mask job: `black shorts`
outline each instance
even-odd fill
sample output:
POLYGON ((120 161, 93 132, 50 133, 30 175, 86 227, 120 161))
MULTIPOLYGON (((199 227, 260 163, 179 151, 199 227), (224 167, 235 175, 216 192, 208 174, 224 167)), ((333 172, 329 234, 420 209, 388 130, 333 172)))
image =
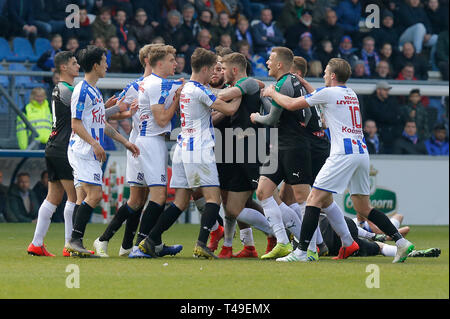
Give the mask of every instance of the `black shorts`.
POLYGON ((330 152, 330 144, 327 139, 312 137, 314 138, 310 138, 311 161, 312 176, 312 180, 311 187, 317 175, 320 170, 329 156, 330 152))
POLYGON ((286 184, 292 185, 303 184, 312 184, 313 182, 312 178, 311 155, 310 150, 306 147, 304 148, 298 148, 282 150, 278 150, 277 158, 278 162, 276 167, 276 171, 272 173, 265 172, 270 166, 270 156, 268 159, 263 165, 261 175, 268 178, 277 185, 278 185, 284 180, 286 184))
POLYGON ((236 192, 253 191, 257 189, 260 172, 259 173, 260 163, 231 163, 229 164, 220 164, 220 170, 218 165, 219 177, 220 185, 221 189, 229 191, 236 192))
POLYGON ((50 182, 53 182, 61 180, 74 180, 73 174, 73 170, 67 158, 68 157, 63 157, 45 156, 45 158, 48 174, 48 178, 50 182))

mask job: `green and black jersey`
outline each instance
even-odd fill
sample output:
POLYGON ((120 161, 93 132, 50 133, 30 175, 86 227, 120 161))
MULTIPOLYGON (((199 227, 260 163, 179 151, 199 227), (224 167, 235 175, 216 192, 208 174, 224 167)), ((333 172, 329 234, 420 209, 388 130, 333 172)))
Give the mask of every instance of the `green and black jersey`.
POLYGON ((235 85, 237 87, 241 90, 242 94, 242 98, 241 103, 236 113, 231 116, 231 128, 241 128, 244 130, 251 127, 256 130, 260 126, 251 122, 250 117, 251 114, 260 111, 261 102, 260 97, 260 89, 258 84, 253 78, 246 77, 239 80, 235 85))
MULTIPOLYGON (((306 142, 306 137, 307 133, 305 127, 301 123, 303 118, 303 114, 302 110, 288 111, 290 110, 283 109, 277 125, 278 129, 278 133, 279 149, 287 149, 303 147, 306 142)), ((295 75, 288 73, 279 78, 274 89, 284 95, 295 98, 304 95, 304 90, 302 85, 295 75)), ((273 99, 271 104, 282 109, 282 106, 278 105, 273 99)))
POLYGON ((71 97, 74 87, 65 82, 61 81, 54 87, 52 94, 52 108, 53 122, 52 131, 46 146, 45 152, 46 156, 59 157, 67 157, 67 148, 72 130, 71 125, 71 97))

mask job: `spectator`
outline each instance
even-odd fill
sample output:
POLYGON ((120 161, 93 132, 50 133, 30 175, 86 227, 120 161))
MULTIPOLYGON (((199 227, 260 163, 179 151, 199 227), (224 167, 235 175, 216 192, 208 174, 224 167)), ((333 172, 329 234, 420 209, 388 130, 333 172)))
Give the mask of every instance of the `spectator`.
POLYGON ((359 60, 355 62, 353 66, 353 70, 351 76, 351 78, 358 79, 364 79, 368 78, 366 74, 366 64, 363 60, 359 60))
POLYGON ((388 43, 394 48, 398 48, 398 42, 399 36, 398 29, 394 25, 394 15, 390 10, 384 9, 382 16, 382 22, 380 28, 374 28, 369 34, 374 38, 376 47, 379 51, 382 47, 382 44, 388 43))
POLYGON ((37 65, 41 70, 54 72, 55 70, 54 60, 54 56, 59 52, 61 51, 62 43, 62 39, 61 35, 58 34, 54 34, 51 39, 51 42, 50 42, 52 49, 49 50, 43 53, 39 58, 37 62, 37 65))
POLYGON ((196 11, 198 12, 202 12, 202 11, 207 9, 208 10, 213 14, 212 20, 215 21, 217 20, 217 12, 215 11, 214 2, 213 0, 195 0, 194 5, 196 11))
POLYGON ((362 9, 359 0, 344 0, 339 2, 339 4, 336 9, 336 13, 338 17, 338 21, 337 24, 343 29, 345 33, 351 36, 353 40, 357 43, 359 42, 359 24, 361 17, 361 13, 362 9))
POLYGON ((211 41, 212 37, 208 29, 202 29, 198 34, 197 38, 198 46, 208 50, 212 50, 212 48, 211 41))
POLYGON ((447 137, 447 133, 445 125, 441 124, 437 124, 433 130, 433 134, 430 138, 425 141, 425 146, 429 155, 437 156, 442 155, 449 155, 449 142, 447 137))
POLYGON ((161 23, 155 31, 156 34, 163 37, 165 43, 173 46, 178 50, 181 43, 183 43, 183 35, 181 29, 181 14, 176 10, 170 10, 167 16, 167 22, 161 23))
POLYGON ((39 207, 40 207, 37 196, 31 188, 30 190, 30 176, 27 172, 22 172, 17 175, 17 183, 11 186, 8 195, 7 203, 10 216, 14 220, 9 220, 12 222, 36 222, 38 214, 39 207))
POLYGON ((105 7, 103 7, 100 11, 95 20, 92 24, 92 30, 94 39, 95 38, 100 36, 104 37, 106 42, 108 42, 111 37, 116 36, 116 29, 114 25, 112 24, 111 19, 111 13, 109 8, 105 7))
POLYGON ((111 53, 111 63, 108 69, 108 72, 113 73, 123 73, 128 72, 129 62, 127 55, 121 52, 120 47, 119 38, 116 36, 114 36, 110 38, 109 43, 109 50, 111 53))
POLYGON ((236 41, 234 27, 231 25, 229 17, 227 13, 225 12, 220 12, 218 16, 219 21, 218 25, 212 28, 211 31, 212 39, 212 43, 215 44, 219 43, 222 35, 226 34, 230 36, 232 43, 236 41))
POLYGON ((413 44, 409 42, 405 42, 403 46, 402 52, 396 57, 394 65, 396 72, 400 72, 406 64, 411 63, 414 67, 416 77, 421 80, 428 80, 428 64, 423 57, 418 55, 415 53, 413 44))
POLYGON ((254 52, 261 56, 264 60, 268 60, 272 47, 277 46, 283 45, 284 41, 283 36, 281 32, 272 20, 272 10, 266 8, 261 11, 261 21, 256 24, 253 28, 254 42, 254 52))
POLYGON ((137 46, 136 40, 133 38, 128 37, 127 44, 126 52, 125 54, 127 57, 129 61, 129 65, 128 70, 130 73, 143 73, 143 70, 144 71, 139 59, 139 50, 137 46))
POLYGON ((382 144, 380 139, 377 133, 377 129, 376 122, 370 119, 365 121, 364 126, 364 136, 365 140, 368 150, 369 154, 377 154, 381 153, 382 148, 382 144))
MULTIPOLYGON (((183 19, 183 23, 180 29, 182 42, 178 43, 177 51, 182 53, 186 53, 190 47, 195 44, 194 31, 193 32, 194 22, 193 18, 195 11, 194 7, 190 3, 186 3, 183 7, 182 14, 183 19)), ((189 70, 191 68, 188 66, 189 70)))
POLYGON ((387 42, 383 44, 382 43, 379 55, 381 61, 382 60, 387 61, 391 66, 394 64, 394 60, 393 49, 392 45, 389 43, 387 42))
POLYGON ((399 40, 399 45, 401 46, 406 42, 412 42, 415 48, 416 53, 419 54, 422 52, 423 45, 430 47, 434 46, 437 42, 437 35, 433 33, 432 27, 427 15, 421 5, 421 0, 406 0, 405 3, 400 3, 398 13, 398 17, 401 33, 399 40))
POLYGON ((405 109, 392 97, 389 94, 391 87, 387 81, 379 81, 376 85, 376 89, 374 93, 366 98, 363 110, 363 118, 374 120, 377 126, 380 138, 384 145, 383 150, 388 154, 393 152, 393 145, 396 138, 400 136, 403 128, 403 124, 406 118, 407 118, 405 109))
POLYGON ((238 41, 236 45, 237 47, 237 52, 241 53, 246 56, 247 61, 250 66, 250 70, 251 71, 246 74, 253 76, 266 77, 268 76, 268 71, 266 67, 266 61, 262 57, 257 54, 252 55, 250 52, 250 47, 249 43, 245 40, 241 40, 243 41, 238 41))
POLYGON ((424 143, 420 140, 416 133, 416 124, 414 120, 408 120, 405 124, 404 129, 402 133, 402 136, 398 138, 395 142, 394 147, 394 154, 405 154, 409 155, 420 154, 427 154, 427 150, 424 143))
POLYGON ((335 57, 336 55, 331 41, 325 39, 320 42, 320 44, 315 53, 315 57, 320 61, 322 65, 327 65, 330 59, 335 57))
POLYGON ((198 18, 194 24, 193 32, 194 36, 195 37, 198 33, 200 30, 205 29, 212 31, 212 22, 213 14, 210 10, 206 9, 202 11, 201 11, 198 18))
POLYGON ((8 219, 7 208, 6 204, 7 200, 7 196, 8 188, 7 186, 3 185, 3 173, 4 172, 0 171, 0 223, 2 222, 6 222, 8 219))
POLYGON ((311 12, 305 10, 300 18, 296 24, 288 29, 286 33, 286 46, 292 50, 293 50, 297 47, 300 40, 300 36, 306 32, 312 33, 312 16, 311 12))
POLYGON ((154 30, 152 26, 148 22, 147 18, 147 14, 144 9, 138 9, 135 14, 135 18, 129 28, 128 36, 135 38, 139 47, 142 47, 147 44, 151 42, 154 36, 154 30))
POLYGON ((428 2, 425 9, 426 14, 430 22, 431 28, 431 34, 438 34, 443 31, 447 28, 448 14, 441 8, 438 0, 428 0, 428 2))
POLYGON ((326 19, 324 23, 315 28, 316 32, 314 34, 317 41, 321 41, 326 39, 331 41, 334 48, 339 47, 340 41, 344 35, 344 31, 337 23, 337 16, 335 10, 329 9, 326 13, 326 19))
POLYGON ((48 190, 48 171, 44 170, 41 174, 40 179, 35 185, 32 189, 36 196, 38 200, 39 206, 41 205, 44 200, 47 196, 48 190))
POLYGON ((21 36, 29 38, 29 40, 33 42, 36 37, 37 37, 38 31, 34 17, 33 0, 7 0, 6 6, 8 10, 8 14, 10 25, 10 30, 13 36, 21 36))
MULTIPOLYGON (((5 0, 1 0, 3 1, 0 1, 0 37, 9 38, 10 36, 10 29, 9 25, 10 23, 8 18, 7 15, 6 3, 5 0)), ((0 213, 0 219, 2 218, 1 211, 0 213)))
POLYGON ((68 51, 70 51, 76 56, 77 52, 78 54, 79 44, 78 39, 75 37, 70 37, 67 41, 65 49, 68 51))
POLYGON ((315 55, 311 33, 307 32, 304 32, 300 37, 300 41, 298 47, 293 51, 294 55, 304 57, 308 63, 309 62, 317 59, 315 55))
POLYGON ((231 25, 235 25, 240 16, 240 12, 243 10, 242 6, 240 2, 236 0, 214 0, 214 7, 216 12, 219 13, 223 11, 224 11, 228 14, 230 21, 231 25))
POLYGON ((185 69, 186 63, 185 56, 182 54, 177 54, 176 59, 177 64, 175 72, 175 75, 187 78, 190 76, 184 71, 185 69))
MULTIPOLYGON (((94 39, 94 43, 93 44, 98 47, 102 48, 106 50, 106 56, 108 68, 110 67, 111 63, 111 52, 107 49, 106 45, 106 41, 104 37, 100 36, 99 36, 94 39)), ((81 69, 80 70, 81 72, 81 69)))
POLYGON ((412 89, 409 94, 408 98, 408 102, 406 106, 406 110, 408 115, 410 119, 414 120, 416 124, 417 133, 420 139, 424 140, 430 136, 429 128, 428 123, 429 123, 428 119, 428 115, 427 108, 422 104, 420 90, 418 89, 412 89))
POLYGON ((128 25, 126 24, 127 18, 127 14, 125 10, 121 9, 120 9, 116 11, 116 14, 114 18, 114 24, 116 28, 116 36, 118 37, 120 45, 121 51, 125 51, 128 35, 128 25))
POLYGON ((164 46, 165 42, 164 38, 160 37, 162 36, 158 36, 156 37, 152 40, 151 44, 163 44, 164 46))
POLYGON ((373 75, 375 72, 376 67, 379 62, 380 58, 375 50, 375 40, 370 36, 368 36, 363 39, 363 46, 359 54, 361 60, 364 61, 365 67, 365 75, 369 77, 373 75))
POLYGON ((248 45, 250 46, 250 53, 254 52, 253 51, 253 37, 250 29, 249 28, 249 22, 244 16, 240 16, 240 17, 237 22, 237 26, 235 32, 235 37, 237 41, 243 41, 243 40, 247 41, 248 45))
POLYGON ((357 49, 353 48, 351 36, 344 36, 341 40, 337 54, 337 57, 345 60, 353 67, 356 62, 358 61, 358 57, 356 54, 357 49))
POLYGON ((405 80, 414 81, 418 79, 415 76, 415 69, 413 64, 409 63, 406 63, 398 75, 396 79, 397 80, 405 80))
POLYGON ((322 0, 307 0, 306 3, 306 9, 312 12, 313 20, 312 26, 316 28, 324 23, 326 19, 326 14, 329 10, 333 10, 330 8, 333 6, 332 1, 322 0))
POLYGON ((305 9, 305 4, 306 0, 287 0, 277 21, 277 25, 281 32, 283 32, 286 36, 286 31, 297 24, 301 17, 305 9))
POLYGON ((230 35, 225 33, 220 36, 220 40, 219 45, 223 47, 231 48, 232 44, 232 40, 230 35))
POLYGON ((446 30, 441 32, 439 35, 437 44, 436 49, 436 63, 441 73, 443 81, 448 81, 449 79, 449 32, 448 27, 446 30))
MULTIPOLYGON (((40 149, 44 149, 50 135, 52 128, 52 118, 45 90, 41 87, 37 87, 32 90, 30 96, 30 101, 25 108, 24 115, 38 133, 36 140, 40 142, 40 149)), ((27 130, 26 125, 18 115, 16 124, 17 132, 17 139, 19 148, 23 150, 27 148, 29 144, 29 139, 31 135, 31 132, 27 130)))
MULTIPOLYGON (((153 28, 157 28, 161 23, 162 19, 161 10, 161 3, 164 1, 159 1, 139 0, 132 0, 133 4, 134 12, 135 15, 138 9, 144 9, 148 18, 149 23, 150 23, 153 28)), ((169 11, 171 10, 166 10, 169 11)))
POLYGON ((66 29, 64 36, 65 39, 72 37, 76 38, 78 40, 80 48, 85 48, 89 44, 90 44, 93 39, 93 33, 90 19, 89 19, 87 11, 85 7, 80 7, 79 15, 80 23, 80 27, 76 28, 66 29))
POLYGON ((385 80, 392 79, 391 70, 391 68, 388 62, 384 60, 381 60, 378 64, 376 68, 375 74, 373 74, 372 78, 381 80, 385 80))
POLYGON ((308 76, 313 77, 322 77, 323 75, 323 68, 322 63, 318 60, 313 60, 308 63, 308 76))
POLYGON ((65 28, 66 8, 72 1, 66 0, 45 0, 43 1, 33 1, 34 15, 39 32, 42 36, 47 37, 53 33, 57 33, 62 34, 65 28))

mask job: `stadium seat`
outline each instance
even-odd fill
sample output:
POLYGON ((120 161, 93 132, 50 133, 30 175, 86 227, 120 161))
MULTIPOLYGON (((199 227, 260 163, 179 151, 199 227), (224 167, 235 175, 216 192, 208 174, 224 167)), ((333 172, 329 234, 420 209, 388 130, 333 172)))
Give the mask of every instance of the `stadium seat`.
POLYGON ((23 62, 27 60, 31 62, 35 62, 37 61, 39 57, 35 54, 31 44, 28 40, 28 39, 21 37, 17 37, 13 39, 13 51, 18 60, 15 61, 23 62))
MULTIPOLYGON (((9 80, 8 76, 4 75, 0 75, 0 85, 4 87, 4 88, 8 88, 9 86, 9 80)), ((2 70, 3 72, 4 69, 2 65, 0 65, 0 70, 2 70)))
MULTIPOLYGON (((15 76, 15 86, 17 87, 32 88, 40 86, 42 86, 43 85, 34 81, 30 76, 26 76, 22 75, 20 76, 15 76)), ((28 71, 28 70, 23 64, 17 63, 11 63, 9 67, 10 72, 11 71, 28 71)))
POLYGON ((13 61, 10 59, 14 59, 14 55, 11 50, 8 42, 6 39, 1 37, 0 40, 0 61, 4 59, 7 61, 13 61))
POLYGON ((39 57, 45 52, 52 49, 51 45, 49 40, 45 38, 37 38, 35 42, 35 54, 38 58, 39 57))

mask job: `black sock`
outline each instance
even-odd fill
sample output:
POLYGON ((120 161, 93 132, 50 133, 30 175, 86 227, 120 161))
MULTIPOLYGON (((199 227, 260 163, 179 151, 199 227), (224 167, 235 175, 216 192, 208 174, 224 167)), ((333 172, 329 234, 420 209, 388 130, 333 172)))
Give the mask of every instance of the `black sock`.
POLYGON ((218 214, 217 220, 220 226, 223 226, 223 218, 219 215, 218 214))
POLYGON ((87 223, 89 222, 91 216, 94 209, 95 208, 93 208, 83 201, 81 205, 79 207, 77 211, 76 218, 73 227, 72 235, 72 239, 79 239, 83 238, 87 223))
POLYGON ((147 206, 142 215, 141 222, 137 236, 136 242, 136 246, 147 236, 156 223, 160 216, 164 210, 164 205, 160 206, 160 205, 152 201, 150 201, 147 206))
POLYGON ((172 203, 161 215, 156 224, 150 232, 149 236, 153 241, 156 245, 160 245, 162 242, 161 237, 163 232, 170 228, 176 221, 183 211, 180 210, 176 205, 172 203))
POLYGON ((122 248, 127 249, 131 248, 133 245, 133 240, 137 230, 139 223, 143 207, 141 207, 134 213, 130 215, 129 216, 126 222, 126 225, 123 239, 122 244, 122 248))
POLYGON ((319 221, 320 213, 321 209, 317 207, 311 206, 306 206, 301 228, 299 246, 302 251, 307 251, 310 242, 317 227, 319 221))
POLYGON ((73 211, 72 220, 72 222, 73 226, 75 224, 76 214, 77 211, 80 206, 81 205, 76 204, 73 211))
POLYGON ((212 228, 217 220, 219 215, 220 207, 221 206, 215 203, 206 203, 204 212, 201 217, 200 230, 198 238, 198 241, 202 242, 206 244, 207 241, 212 228))
POLYGON ((387 235, 391 237, 394 241, 397 241, 403 237, 385 214, 375 209, 372 209, 369 214, 368 216, 368 220, 372 222, 382 231, 387 235))
POLYGON ((123 223, 130 215, 135 213, 128 205, 126 202, 125 204, 120 207, 107 227, 104 233, 100 236, 99 240, 102 241, 108 241, 112 238, 116 231, 120 228, 123 223))

